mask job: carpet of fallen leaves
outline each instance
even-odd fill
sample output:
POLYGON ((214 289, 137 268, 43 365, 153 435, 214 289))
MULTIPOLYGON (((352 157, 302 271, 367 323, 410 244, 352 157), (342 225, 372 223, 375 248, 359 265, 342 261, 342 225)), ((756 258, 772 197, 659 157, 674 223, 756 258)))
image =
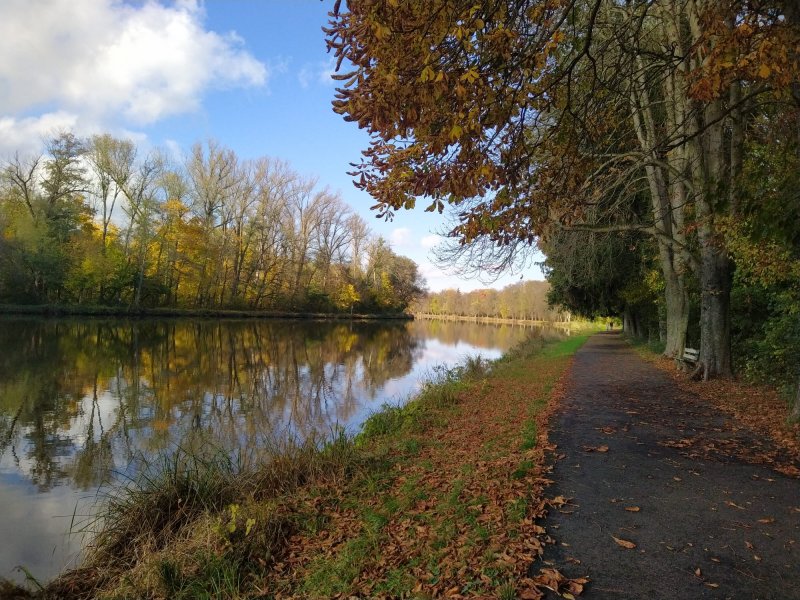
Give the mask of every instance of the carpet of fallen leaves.
POLYGON ((282 556, 264 580, 265 592, 279 599, 321 597, 344 598, 541 598, 548 588, 568 598, 581 593, 585 579, 566 580, 557 570, 544 568, 530 577, 530 567, 550 540, 537 522, 550 507, 564 504, 564 498, 545 499, 546 475, 543 456, 547 448, 546 424, 561 392, 562 380, 571 360, 569 352, 546 353, 505 363, 462 391, 455 406, 444 411, 441 424, 396 439, 385 458, 390 467, 380 475, 367 473, 350 481, 303 492, 295 501, 295 511, 315 515, 314 522, 323 524, 292 535, 282 556))
MULTIPOLYGON (((761 458, 760 462, 768 462, 774 464, 774 470, 790 476, 800 477, 800 470, 797 466, 800 461, 800 423, 787 423, 788 408, 786 401, 782 399, 774 388, 749 384, 735 379, 716 379, 704 382, 691 380, 686 373, 677 369, 673 360, 663 356, 642 353, 643 356, 672 377, 679 388, 687 392, 689 397, 696 396, 725 413, 734 417, 736 421, 746 427, 767 437, 775 443, 777 450, 771 450, 755 452, 753 448, 742 448, 753 458, 761 458)), ((675 447, 689 447, 693 440, 677 440, 671 445, 675 447)), ((735 447, 718 449, 718 450, 737 454, 735 447)), ((735 440, 731 440, 729 446, 735 446, 735 440)), ((724 444, 724 441, 717 441, 717 445, 724 444)))

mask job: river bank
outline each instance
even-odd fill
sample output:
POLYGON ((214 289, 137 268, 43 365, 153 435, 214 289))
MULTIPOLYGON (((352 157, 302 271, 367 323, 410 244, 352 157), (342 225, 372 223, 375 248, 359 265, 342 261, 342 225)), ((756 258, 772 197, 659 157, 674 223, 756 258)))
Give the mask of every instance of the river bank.
POLYGON ((137 318, 160 317, 212 318, 219 319, 263 319, 344 320, 412 320, 414 316, 408 313, 389 313, 367 314, 300 312, 278 311, 264 311, 233 309, 195 309, 173 308, 137 308, 100 306, 56 305, 0 305, 0 315, 27 315, 52 317, 73 316, 137 318))
MULTIPOLYGON (((389 407, 370 418, 357 438, 339 437, 321 447, 311 442, 272 450, 270 461, 255 460, 245 464, 214 454, 183 453, 160 466, 136 485, 111 498, 104 523, 80 568, 64 574, 31 597, 119 598, 126 597, 329 597, 340 594, 397 596, 415 591, 428 596, 499 594, 510 598, 544 583, 575 590, 581 583, 564 580, 550 570, 527 578, 527 570, 546 542, 534 520, 545 511, 543 465, 546 421, 571 356, 587 337, 582 333, 560 343, 534 338, 491 365, 474 358, 456 369, 439 371, 415 399, 401 408, 389 407)), ((5 596, 21 592, 6 586, 5 596)))

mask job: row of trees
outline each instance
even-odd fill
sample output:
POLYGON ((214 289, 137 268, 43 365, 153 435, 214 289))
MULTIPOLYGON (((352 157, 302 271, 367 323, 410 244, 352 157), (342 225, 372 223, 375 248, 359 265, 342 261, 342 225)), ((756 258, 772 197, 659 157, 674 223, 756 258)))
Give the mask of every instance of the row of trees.
POLYGON ((157 151, 143 155, 132 141, 101 134, 85 140, 63 132, 49 141, 45 155, 9 159, 0 170, 0 300, 17 303, 67 303, 148 307, 196 307, 336 311, 401 311, 425 287, 412 260, 395 254, 384 240, 371 234, 365 222, 346 205, 339 195, 319 187, 314 179, 300 176, 283 162, 267 158, 245 160, 213 141, 195 144, 181 165, 157 151))
POLYGON ((540 281, 525 281, 510 285, 500 290, 484 289, 463 293, 458 290, 449 289, 434 293, 430 293, 416 301, 412 306, 413 312, 437 315, 454 315, 468 317, 482 317, 542 321, 563 321, 568 319, 568 314, 554 308, 548 302, 549 283, 540 281))
MULTIPOLYGON (((482 269, 503 269, 538 241, 548 254, 555 299, 590 313, 600 305, 627 313, 629 323, 647 321, 633 313, 655 309, 670 357, 682 353, 688 331, 699 330, 700 356, 697 377, 731 376, 739 331, 732 329, 731 301, 735 283, 772 299, 749 332, 798 331, 800 228, 797 179, 800 162, 800 12, 794 0, 662 0, 619 2, 612 0, 520 0, 379 2, 375 0, 353 0, 333 10, 327 43, 342 64, 352 65, 334 103, 335 110, 373 133, 373 141, 355 171, 356 184, 377 198, 382 214, 413 206, 419 195, 431 198, 430 211, 450 208, 455 217, 453 258, 482 269)), ((788 362, 793 378, 799 370, 792 344, 776 335, 770 353, 788 362)))

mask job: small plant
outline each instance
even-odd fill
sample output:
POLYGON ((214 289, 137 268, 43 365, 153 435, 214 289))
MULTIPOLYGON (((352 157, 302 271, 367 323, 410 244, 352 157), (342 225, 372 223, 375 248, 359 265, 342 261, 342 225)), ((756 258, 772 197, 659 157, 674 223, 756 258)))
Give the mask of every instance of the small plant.
POLYGON ((516 587, 514 583, 510 581, 508 581, 499 586, 498 591, 498 598, 501 600, 514 600, 517 598, 516 587))
POLYGON ((240 505, 231 503, 228 507, 228 518, 218 517, 217 532, 225 541, 226 545, 232 545, 239 538, 245 538, 249 536, 253 528, 256 524, 256 518, 246 518, 240 515, 240 505))

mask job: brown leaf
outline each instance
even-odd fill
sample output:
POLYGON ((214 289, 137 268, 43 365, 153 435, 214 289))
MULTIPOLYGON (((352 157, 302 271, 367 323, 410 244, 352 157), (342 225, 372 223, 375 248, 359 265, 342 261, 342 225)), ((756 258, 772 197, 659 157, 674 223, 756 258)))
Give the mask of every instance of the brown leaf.
POLYGON ((694 572, 697 577, 702 577, 702 573, 700 568, 696 568, 694 572))
POLYGON ((751 542, 747 541, 745 541, 745 543, 746 547, 750 550, 753 550, 754 548, 753 544, 751 542))
POLYGON ((713 588, 718 588, 720 584, 707 582, 704 584, 708 587, 713 588))
POLYGON ((763 518, 758 520, 758 523, 763 524, 770 524, 775 522, 775 519, 771 517, 766 517, 768 518, 763 518))
POLYGON ((625 510, 629 512, 638 512, 640 511, 640 507, 636 506, 632 506, 628 507, 625 507, 625 510))
POLYGON ((631 549, 636 548, 636 544, 632 542, 612 536, 611 536, 617 544, 627 549, 631 549))
POLYGON ((609 449, 607 445, 602 445, 598 447, 597 446, 596 451, 599 453, 603 453, 608 452, 609 449))

